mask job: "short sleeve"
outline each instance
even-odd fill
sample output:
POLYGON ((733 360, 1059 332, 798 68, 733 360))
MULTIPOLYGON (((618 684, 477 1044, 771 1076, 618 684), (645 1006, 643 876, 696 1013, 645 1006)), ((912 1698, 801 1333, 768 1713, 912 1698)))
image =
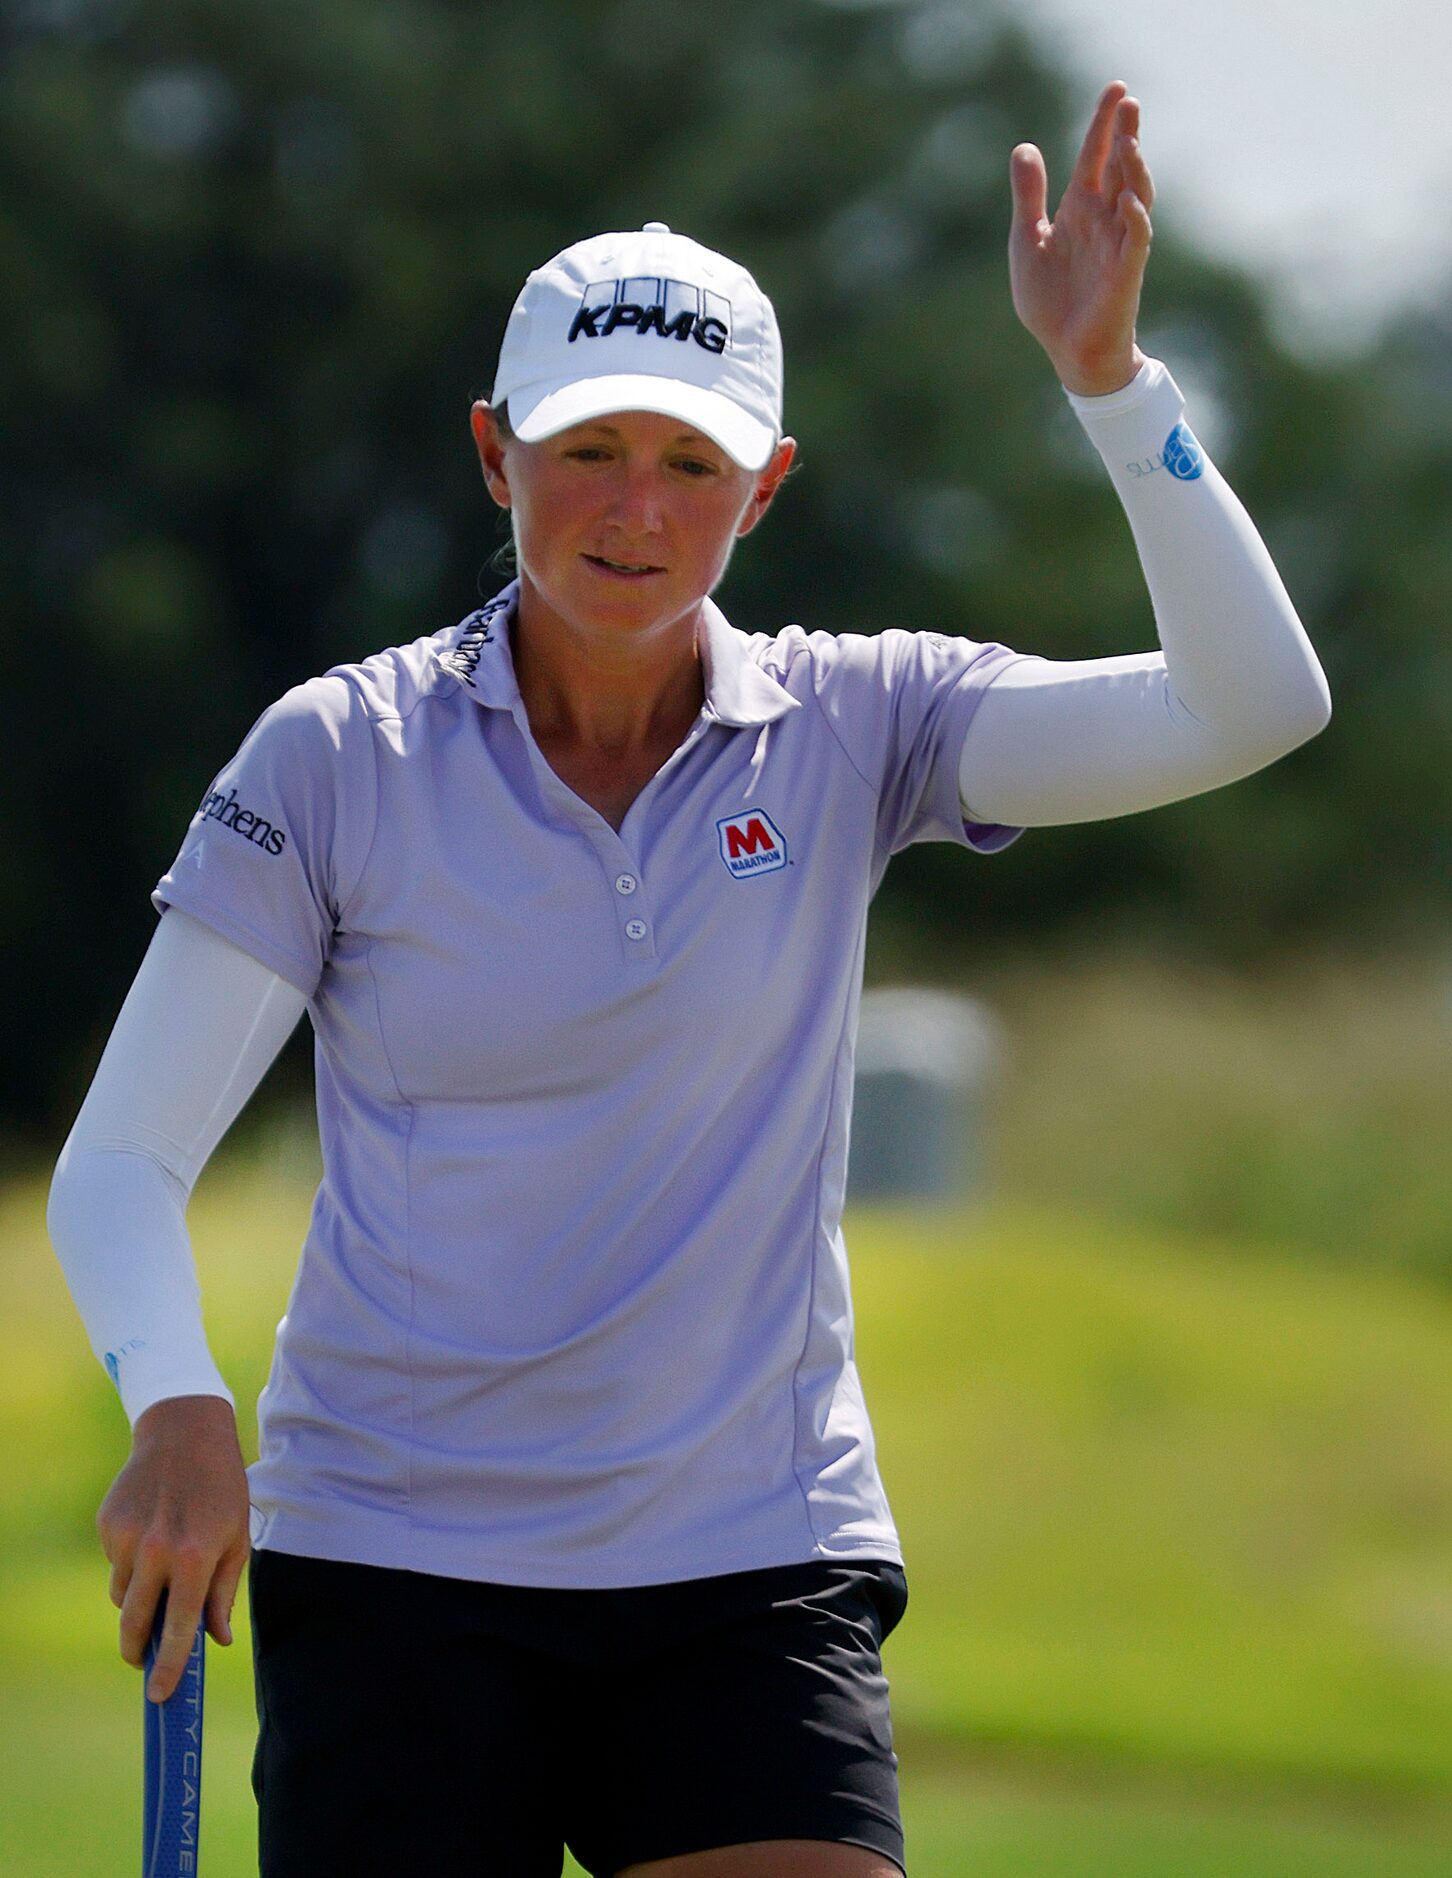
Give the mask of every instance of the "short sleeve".
POLYGON ((986 686, 1020 656, 1002 645, 933 632, 914 632, 891 628, 874 635, 812 635, 814 644, 825 639, 835 650, 817 666, 816 696, 849 760, 878 795, 877 842, 888 855, 917 842, 943 839, 989 854, 1007 847, 1023 829, 964 820, 958 785, 959 758, 973 717, 986 686))
POLYGON ((171 904, 200 919, 312 998, 331 951, 333 936, 361 876, 377 817, 377 783, 372 731, 363 699, 346 679, 329 673, 296 686, 261 714, 231 761, 217 774, 192 819, 175 860, 150 896, 158 914, 171 904))

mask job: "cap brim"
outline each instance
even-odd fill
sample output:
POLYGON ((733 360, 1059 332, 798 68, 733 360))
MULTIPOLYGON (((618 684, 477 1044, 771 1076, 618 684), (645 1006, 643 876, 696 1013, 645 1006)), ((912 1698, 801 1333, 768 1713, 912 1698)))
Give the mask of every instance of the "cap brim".
POLYGON ((679 418, 719 444, 741 467, 754 472, 765 468, 777 443, 777 433, 721 393, 654 373, 595 377, 523 387, 507 394, 510 429, 524 442, 539 441, 579 423, 630 410, 639 410, 679 418))

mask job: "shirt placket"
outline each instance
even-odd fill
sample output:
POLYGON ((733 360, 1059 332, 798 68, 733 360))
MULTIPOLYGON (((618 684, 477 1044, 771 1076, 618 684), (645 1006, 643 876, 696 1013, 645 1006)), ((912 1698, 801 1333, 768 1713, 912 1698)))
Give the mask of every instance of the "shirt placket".
POLYGON ((547 762, 531 734, 521 704, 513 714, 544 790, 568 822, 589 841, 596 855, 609 896, 623 963, 633 967, 653 965, 659 958, 656 941, 656 905, 633 846, 648 814, 651 802, 667 773, 677 766, 712 725, 715 717, 703 710, 679 746, 639 793, 625 816, 620 832, 562 781, 547 762))

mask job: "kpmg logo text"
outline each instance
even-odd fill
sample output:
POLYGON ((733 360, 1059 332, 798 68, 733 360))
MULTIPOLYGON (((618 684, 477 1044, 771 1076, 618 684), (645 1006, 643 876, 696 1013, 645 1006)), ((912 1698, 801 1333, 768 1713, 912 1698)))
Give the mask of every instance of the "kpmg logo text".
POLYGON ((586 290, 568 334, 568 340, 604 338, 621 331, 655 335, 683 343, 690 339, 710 352, 721 353, 731 341, 730 300, 691 283, 662 278, 634 277, 591 284, 586 290))
POLYGON ((789 864, 785 838, 765 811, 752 810, 717 822, 720 855, 729 872, 737 879, 784 868, 789 864))

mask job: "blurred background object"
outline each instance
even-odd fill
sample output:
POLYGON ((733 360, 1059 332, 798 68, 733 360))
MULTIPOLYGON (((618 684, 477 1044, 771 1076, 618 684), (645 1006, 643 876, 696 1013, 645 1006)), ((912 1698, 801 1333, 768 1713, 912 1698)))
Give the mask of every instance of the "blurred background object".
POLYGON ((984 1003, 959 994, 924 987, 902 986, 869 988, 862 996, 857 1044, 848 1192, 849 1202, 891 1199, 958 1203, 986 1197, 988 1178, 984 1139, 992 1079, 1001 1050, 998 1025, 984 1003))
MULTIPOLYGON (((1154 627, 1124 516, 1007 292, 1008 151, 1026 138, 1045 149, 1055 202, 1092 97, 1114 75, 1139 94, 1159 200, 1140 336, 1187 390, 1195 426, 1258 522, 1328 670, 1337 714, 1325 734, 1257 778, 1143 817, 1032 833, 992 861, 926 845, 893 860, 870 926, 853 1200, 872 1182, 873 1114, 875 993, 936 991, 991 1011, 994 1054, 978 1079, 916 1068, 912 1096, 942 1090, 904 1180, 933 1192, 849 1209, 859 1361, 914 1595, 889 1650, 914 1877, 1431 1878, 1452 1868, 1452 639, 1452 122, 1441 108, 1452 16, 1424 1, 1234 0, 1193 13, 1140 0, 743 0, 728 10, 646 0, 11 0, 0 11, 0 551, 13 708, 0 746, 1 908, 12 994, 0 1019, 0 1443, 0 1868, 35 1878, 100 1878, 138 1826, 134 1680, 119 1659, 94 1514, 130 1443, 113 1389, 90 1353, 43 1232, 44 1183, 155 923, 148 896, 212 779, 264 707, 297 681, 458 620, 506 578, 466 425, 524 271, 582 234, 658 218, 746 261, 778 305, 800 469, 730 569, 721 604, 747 630, 933 628, 1062 658, 1145 649, 1154 627)), ((199 1183, 190 1216, 213 1345, 237 1397, 245 1453, 317 1174, 306 1024, 199 1183)), ((247 1644, 210 1663, 207 1865, 214 1878, 255 1869, 247 1644)))

